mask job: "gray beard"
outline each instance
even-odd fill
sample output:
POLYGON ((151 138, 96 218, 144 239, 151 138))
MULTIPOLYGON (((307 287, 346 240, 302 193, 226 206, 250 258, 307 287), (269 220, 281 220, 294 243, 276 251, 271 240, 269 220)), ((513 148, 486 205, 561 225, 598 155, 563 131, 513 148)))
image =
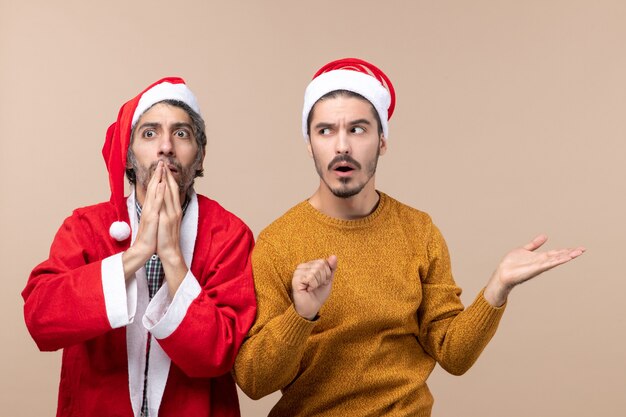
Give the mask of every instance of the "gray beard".
MULTIPOLYGON (((177 182, 179 189, 179 193, 185 196, 193 185, 196 171, 195 165, 185 168, 182 167, 180 163, 170 158, 165 158, 163 161, 171 165, 174 165, 179 173, 179 178, 177 182)), ((136 183, 145 190, 147 190, 148 185, 155 171, 159 161, 152 162, 148 168, 139 166, 135 158, 131 158, 130 162, 136 176, 136 183)))

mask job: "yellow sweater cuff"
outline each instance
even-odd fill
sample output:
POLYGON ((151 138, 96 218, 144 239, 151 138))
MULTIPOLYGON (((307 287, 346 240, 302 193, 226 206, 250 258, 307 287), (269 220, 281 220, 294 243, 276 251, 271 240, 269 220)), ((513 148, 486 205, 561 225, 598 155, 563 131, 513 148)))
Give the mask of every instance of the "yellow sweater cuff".
POLYGON ((499 307, 495 307, 488 303, 484 296, 484 287, 479 293, 473 303, 468 308, 469 312, 474 318, 474 322, 478 324, 482 329, 497 326, 506 309, 507 303, 506 303, 499 307))
POLYGON ((298 346, 306 342, 313 329, 316 325, 317 321, 310 321, 300 316, 295 309, 294 305, 292 303, 287 310, 282 315, 276 328, 283 342, 291 346, 298 346))

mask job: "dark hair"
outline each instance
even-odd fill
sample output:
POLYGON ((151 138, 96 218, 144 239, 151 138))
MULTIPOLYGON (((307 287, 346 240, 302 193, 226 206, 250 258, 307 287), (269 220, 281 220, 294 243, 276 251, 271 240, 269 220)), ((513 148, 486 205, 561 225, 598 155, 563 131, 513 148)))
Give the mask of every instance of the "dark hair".
MULTIPOLYGON (((207 142, 204 119, 188 105, 182 101, 167 99, 154 104, 145 111, 147 111, 157 104, 163 103, 180 108, 188 114, 191 120, 194 136, 198 145, 198 151, 196 155, 195 162, 199 162, 205 153, 205 151, 207 142)), ((136 123, 131 130, 130 141, 127 153, 127 161, 136 161, 132 148, 135 133, 138 123, 136 123)), ((126 176, 131 185, 136 183, 136 176, 133 168, 125 168, 126 176)), ((201 166, 196 172, 195 177, 203 177, 203 169, 201 166)))
POLYGON ((370 101, 361 95, 352 91, 346 90, 334 90, 324 95, 318 99, 312 107, 308 115, 307 120, 307 134, 310 138, 310 127, 314 112, 315 107, 320 101, 328 99, 333 99, 339 97, 355 98, 360 99, 368 103, 371 107, 371 109, 377 123, 378 133, 380 137, 383 133, 382 124, 378 113, 375 108, 370 101))

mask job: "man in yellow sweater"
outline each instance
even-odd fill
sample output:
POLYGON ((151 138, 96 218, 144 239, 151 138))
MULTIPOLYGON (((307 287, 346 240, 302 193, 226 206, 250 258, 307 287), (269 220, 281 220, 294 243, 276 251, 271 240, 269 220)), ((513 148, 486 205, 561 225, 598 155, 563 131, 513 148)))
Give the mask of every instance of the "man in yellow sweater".
POLYGON ((542 252, 535 251, 548 239, 543 235, 507 254, 475 301, 465 310, 459 298, 460 292, 452 277, 449 256, 444 239, 427 214, 407 206, 375 189, 375 175, 378 157, 386 152, 388 133, 387 123, 395 107, 395 92, 387 76, 372 64, 354 58, 335 61, 320 69, 305 91, 302 130, 321 182, 311 198, 295 206, 260 233, 252 259, 258 306, 256 321, 240 351, 235 366, 235 379, 246 394, 256 399, 280 389, 284 393, 269 416, 430 416, 433 400, 425 382, 437 362, 450 373, 460 375, 470 368, 495 332, 512 287, 584 253, 583 247, 542 252))

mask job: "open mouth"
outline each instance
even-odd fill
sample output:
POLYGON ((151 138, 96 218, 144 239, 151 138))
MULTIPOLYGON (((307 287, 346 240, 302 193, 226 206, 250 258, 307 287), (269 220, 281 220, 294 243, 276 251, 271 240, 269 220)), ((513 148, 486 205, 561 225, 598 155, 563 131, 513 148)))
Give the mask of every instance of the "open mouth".
POLYGON ((329 162, 328 166, 328 170, 333 172, 339 175, 349 175, 353 171, 361 169, 361 165, 349 155, 338 155, 329 162))

